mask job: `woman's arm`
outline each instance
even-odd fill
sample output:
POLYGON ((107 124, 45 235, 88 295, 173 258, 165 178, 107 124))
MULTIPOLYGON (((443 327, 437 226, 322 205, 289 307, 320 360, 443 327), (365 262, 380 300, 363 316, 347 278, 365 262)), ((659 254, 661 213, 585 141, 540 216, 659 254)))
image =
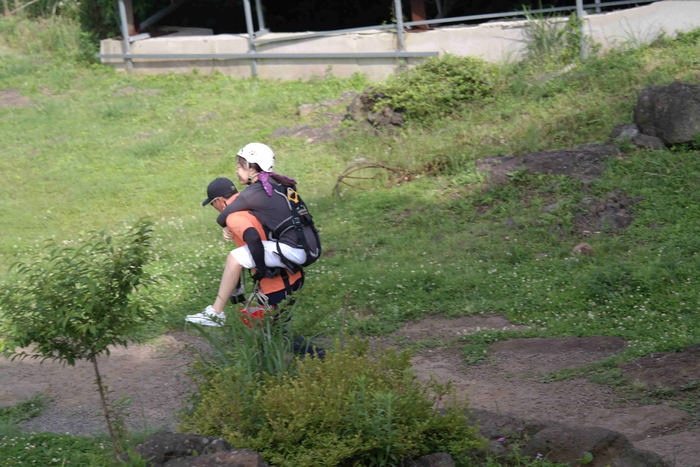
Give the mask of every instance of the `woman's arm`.
POLYGON ((249 201, 247 196, 244 196, 244 192, 242 192, 221 212, 217 218, 217 223, 223 227, 227 226, 226 225, 226 220, 229 215, 234 212, 248 210, 253 209, 253 207, 249 201))

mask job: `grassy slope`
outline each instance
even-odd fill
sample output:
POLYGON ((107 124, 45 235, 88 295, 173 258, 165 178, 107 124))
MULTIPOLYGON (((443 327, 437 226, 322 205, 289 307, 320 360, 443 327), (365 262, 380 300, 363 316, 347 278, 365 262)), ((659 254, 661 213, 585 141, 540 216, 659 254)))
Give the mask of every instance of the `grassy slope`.
MULTIPOLYGON (((362 89, 362 79, 282 83, 199 76, 124 76, 102 67, 72 66, 74 54, 62 54, 62 61, 35 55, 72 36, 65 31, 35 31, 44 44, 31 43, 0 19, 0 90, 15 88, 38 104, 24 109, 0 108, 0 278, 6 277, 9 264, 49 236, 72 242, 88 229, 114 229, 144 215, 156 221, 156 269, 173 277, 153 298, 165 304, 164 326, 181 327, 183 314, 210 304, 228 245, 221 243, 211 209, 199 207, 207 181, 218 175, 233 176, 233 153, 251 139, 271 143, 279 154, 279 171, 297 178, 322 230, 327 256, 308 271, 309 282, 294 323, 337 331, 344 325, 354 331, 382 334, 396 328, 404 321, 434 313, 450 316, 497 312, 516 322, 534 326, 529 335, 555 336, 604 334, 624 336, 632 346, 627 357, 656 350, 679 349, 698 342, 698 213, 697 184, 700 167, 696 149, 657 152, 631 151, 626 159, 612 161, 605 178, 591 185, 588 195, 598 197, 618 187, 629 196, 644 196, 634 224, 621 235, 582 238, 572 234, 571 217, 582 194, 577 182, 556 177, 518 177, 507 187, 483 192, 472 161, 486 155, 518 155, 531 150, 564 148, 585 142, 602 142, 614 124, 629 122, 637 91, 648 84, 665 84, 678 79, 698 84, 698 46, 692 37, 595 60, 558 79, 542 83, 517 66, 503 75, 495 98, 456 110, 452 116, 423 126, 411 125, 396 135, 374 136, 349 128, 345 136, 333 142, 313 145, 292 139, 268 140, 274 128, 310 122, 295 116, 295 106, 337 97, 344 89, 362 89), (330 195, 338 173, 359 157, 417 171, 430 166, 446 169, 438 176, 418 176, 414 182, 388 190, 366 193, 346 190, 342 199, 330 195), (597 251, 592 258, 572 258, 570 248, 586 239, 597 251), (142 90, 162 89, 156 97, 145 93, 113 97, 114 92, 130 85, 142 90), (542 213, 541 207, 558 201, 560 207, 552 214, 542 213), (25 57, 6 47, 24 45, 25 57), (510 217, 519 228, 508 228, 510 217)), ((0 426, 0 443, 27 464, 34 457, 47 465, 68 455, 77 466, 109 464, 94 440, 45 434, 23 437, 13 426, 0 426), (27 443, 45 446, 41 451, 24 452, 27 443)), ((467 362, 481 361, 486 344, 509 334, 485 331, 463 342, 467 362)))
MULTIPOLYGON (((697 342, 697 234, 696 151, 632 152, 626 160, 612 161, 604 179, 592 184, 589 196, 598 196, 619 187, 630 197, 644 195, 635 224, 620 236, 575 237, 570 221, 576 202, 584 196, 576 182, 555 177, 522 177, 507 187, 483 193, 472 161, 486 155, 518 155, 531 150, 563 148, 586 142, 602 142, 615 124, 629 122, 637 91, 648 84, 664 84, 677 79, 698 83, 698 46, 691 37, 594 60, 559 78, 542 83, 518 66, 504 71, 495 98, 457 109, 452 116, 424 125, 412 124, 396 135, 375 136, 350 127, 337 141, 312 145, 296 139, 269 140, 274 128, 310 122, 295 116, 296 106, 336 97, 345 89, 361 90, 363 79, 329 79, 306 82, 271 82, 196 75, 127 76, 99 66, 85 67, 6 52, 0 58, 0 89, 15 88, 38 104, 28 108, 0 108, 0 216, 3 226, 0 248, 3 275, 16 256, 51 236, 70 241, 89 229, 114 229, 143 215, 156 222, 158 260, 153 268, 174 278, 153 297, 166 305, 165 326, 181 326, 183 315, 210 304, 228 245, 221 243, 211 210, 199 207, 207 182, 217 176, 233 176, 233 155, 244 143, 255 140, 271 143, 279 155, 278 171, 296 178, 322 229, 326 251, 332 253, 309 269, 309 286, 301 302, 298 323, 337 330, 344 326, 367 333, 386 333, 404 321, 435 313, 456 316, 478 313, 501 313, 515 322, 534 325, 533 335, 620 335, 632 343, 634 352, 679 348, 697 342), (418 171, 431 165, 445 168, 440 176, 418 176, 414 182, 385 191, 346 193, 342 199, 330 195, 338 173, 359 158, 418 171), (571 248, 585 239, 597 250, 593 258, 571 258, 571 248), (541 205, 561 202, 555 214, 542 214, 541 205), (116 97, 114 92, 132 85, 140 92, 116 97), (512 230, 503 222, 511 217, 520 228, 512 230), (155 96, 142 92, 151 89, 163 90, 155 96)), ((479 361, 484 343, 504 336, 487 332, 466 344, 467 358, 479 361)))

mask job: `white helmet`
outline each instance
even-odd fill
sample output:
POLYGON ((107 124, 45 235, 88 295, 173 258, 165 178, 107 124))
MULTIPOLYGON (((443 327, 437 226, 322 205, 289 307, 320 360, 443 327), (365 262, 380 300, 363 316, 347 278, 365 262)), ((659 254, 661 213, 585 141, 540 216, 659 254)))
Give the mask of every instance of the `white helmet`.
POLYGON ((263 172, 271 172, 274 166, 274 151, 268 146, 261 143, 249 143, 237 152, 237 156, 241 157, 249 163, 257 163, 263 172))

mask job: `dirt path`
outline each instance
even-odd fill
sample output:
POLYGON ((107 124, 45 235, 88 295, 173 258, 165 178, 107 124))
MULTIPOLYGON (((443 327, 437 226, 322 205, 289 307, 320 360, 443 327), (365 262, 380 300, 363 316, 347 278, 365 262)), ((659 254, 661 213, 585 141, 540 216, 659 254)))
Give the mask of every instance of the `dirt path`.
MULTIPOLYGON (((495 343, 486 363, 475 366, 464 366, 460 351, 443 348, 423 351, 412 359, 418 376, 426 379, 430 374, 441 381, 453 380, 458 392, 469 394, 470 406, 529 419, 553 420, 574 425, 601 427, 623 433, 639 448, 656 452, 673 467, 700 467, 700 429, 692 430, 693 423, 687 412, 663 404, 653 405, 640 405, 620 398, 612 388, 583 379, 547 382, 541 382, 541 374, 566 368, 573 368, 611 356, 624 348, 624 342, 621 338, 596 336, 584 338, 516 339, 495 343)), ((657 354, 629 363, 623 367, 624 375, 653 387, 677 387, 700 379, 700 348, 691 348, 679 354, 657 354)), ((440 337, 445 341, 479 330, 513 328, 508 321, 498 317, 466 317, 452 320, 431 318, 405 326, 398 334, 414 342, 440 337)))
MULTIPOLYGON (((476 366, 464 366, 459 350, 444 347, 424 350, 413 358, 414 366, 419 377, 426 379, 432 375, 440 381, 452 380, 459 392, 469 394, 471 406, 527 418, 558 421, 578 425, 598 426, 625 433, 637 447, 657 452, 674 467, 700 467, 700 430, 690 430, 691 420, 686 412, 664 405, 641 405, 621 400, 611 388, 582 379, 542 383, 538 375, 558 369, 574 367, 610 356, 624 349, 624 342, 619 338, 591 337, 586 338, 518 339, 495 343, 487 363, 476 366)), ((165 334, 154 344, 115 350, 110 357, 103 358, 100 364, 109 386, 117 394, 124 393, 133 399, 128 423, 132 429, 176 428, 176 414, 191 386, 184 372, 191 353, 183 353, 183 348, 196 340, 184 331, 165 334)), ((12 362, 0 359, 0 405, 41 392, 53 397, 54 403, 43 415, 26 423, 24 428, 35 431, 65 432, 81 435, 104 431, 97 395, 93 388, 92 368, 83 362, 69 368, 49 362, 41 364, 35 361, 12 362)), ((677 354, 658 354, 632 363, 623 370, 635 379, 651 385, 671 386, 700 380, 700 347, 677 354)), ((452 320, 431 318, 406 326, 396 334, 415 342, 427 339, 445 341, 483 329, 516 328, 500 317, 467 317, 452 320)))
MULTIPOLYGON (((193 352, 185 350, 186 344, 194 342, 194 338, 183 331, 162 335, 154 344, 114 348, 109 357, 98 358, 98 365, 105 383, 117 400, 122 394, 132 399, 127 420, 128 427, 135 430, 176 429, 176 414, 191 387, 189 378, 184 374, 193 352)), ((93 367, 89 362, 79 361, 73 368, 48 361, 41 363, 36 360, 11 361, 0 358, 0 407, 43 392, 54 400, 49 408, 40 416, 25 423, 23 428, 36 432, 46 431, 84 435, 105 431, 104 421, 98 395, 95 388, 93 367)))

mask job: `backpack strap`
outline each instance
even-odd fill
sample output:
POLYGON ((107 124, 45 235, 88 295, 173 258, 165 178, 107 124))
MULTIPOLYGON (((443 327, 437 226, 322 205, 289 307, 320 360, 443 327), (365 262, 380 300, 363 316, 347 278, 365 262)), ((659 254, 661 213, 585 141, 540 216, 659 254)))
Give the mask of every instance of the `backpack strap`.
POLYGON ((283 197, 287 203, 291 215, 276 226, 270 230, 274 239, 278 240, 277 252, 281 260, 289 270, 295 273, 300 269, 309 265, 315 261, 321 254, 320 239, 312 217, 308 210, 296 191, 290 187, 286 187, 286 192, 279 186, 275 186, 273 193, 283 197), (305 262, 301 265, 292 262, 283 255, 280 248, 279 241, 284 234, 291 229, 296 230, 296 243, 295 247, 305 251, 307 258, 305 262), (315 237, 318 247, 315 252, 311 250, 304 234, 304 227, 310 226, 315 237))

